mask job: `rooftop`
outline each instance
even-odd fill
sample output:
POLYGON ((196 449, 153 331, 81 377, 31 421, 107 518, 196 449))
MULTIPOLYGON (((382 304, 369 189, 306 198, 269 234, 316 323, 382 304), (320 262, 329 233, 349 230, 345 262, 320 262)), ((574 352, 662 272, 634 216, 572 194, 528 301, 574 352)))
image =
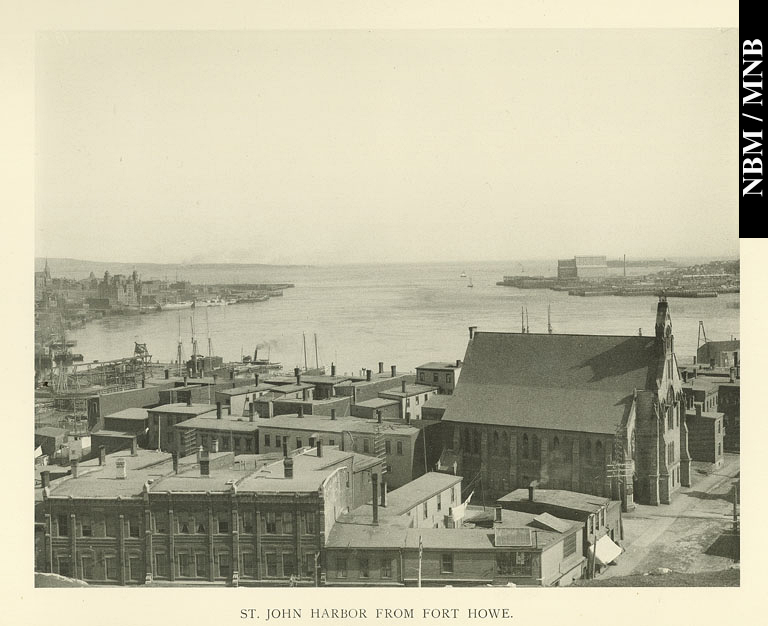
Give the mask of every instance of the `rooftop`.
MULTIPOLYGON (((275 428, 297 430, 340 433, 344 431, 354 433, 370 434, 375 432, 379 425, 377 421, 365 418, 347 417, 340 417, 334 420, 330 416, 318 415, 307 415, 300 417, 296 414, 278 415, 268 419, 259 417, 258 423, 261 428, 275 428)), ((386 421, 380 425, 383 432, 392 434, 405 435, 416 433, 418 429, 414 426, 386 421)))
POLYGON ((432 386, 420 384, 407 384, 403 393, 402 386, 384 390, 379 392, 381 397, 391 396, 402 397, 408 397, 425 393, 430 393, 439 389, 432 386))
POLYGON ((394 399, 388 399, 379 397, 364 401, 359 402, 354 406, 358 406, 365 407, 375 409, 382 408, 386 406, 398 405, 398 401, 394 399))
POLYGON ((215 412, 193 417, 180 423, 175 425, 176 428, 190 428, 204 430, 239 431, 240 432, 254 432, 258 430, 258 424, 255 417, 253 422, 249 421, 249 418, 240 416, 229 415, 222 411, 222 418, 217 418, 215 412))
POLYGON ((35 436, 58 437, 68 434, 66 429, 50 426, 42 426, 44 427, 37 428, 34 432, 35 436))
POLYGON ((453 395, 446 395, 434 394, 436 395, 431 395, 423 406, 423 408, 439 408, 446 409, 449 405, 453 399, 453 395))
POLYGON ((192 403, 190 406, 185 403, 172 403, 158 406, 147 410, 155 414, 173 414, 200 415, 216 410, 216 405, 206 404, 198 404, 192 403))
POLYGON ((461 367, 461 364, 457 365, 456 362, 429 362, 422 365, 416 367, 417 370, 421 369, 436 370, 454 370, 461 367))
MULTIPOLYGON (((565 490, 535 488, 534 493, 534 500, 537 502, 568 509, 590 513, 597 511, 610 502, 611 499, 584 493, 565 490)), ((529 493, 528 488, 522 488, 513 491, 498 499, 498 503, 528 501, 529 493)))
POLYGON ((259 385, 247 385, 218 390, 216 393, 228 396, 234 396, 247 394, 257 392, 267 391, 275 388, 275 385, 264 383, 259 383, 259 385))
POLYGON ((148 409, 140 408, 128 408, 105 416, 105 418, 125 419, 142 421, 148 419, 148 409))
POLYGON ((633 390, 655 390, 659 355, 655 336, 614 336, 477 332, 469 342, 461 376, 451 402, 444 413, 443 421, 523 426, 522 427, 614 434, 628 416, 633 403, 633 390))

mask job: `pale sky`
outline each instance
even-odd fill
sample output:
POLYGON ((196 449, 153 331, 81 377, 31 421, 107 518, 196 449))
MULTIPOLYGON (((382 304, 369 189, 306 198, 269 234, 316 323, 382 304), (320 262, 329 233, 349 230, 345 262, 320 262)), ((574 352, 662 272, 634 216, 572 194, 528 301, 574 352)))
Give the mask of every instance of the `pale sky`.
POLYGON ((127 262, 214 262, 317 263, 532 259, 594 254, 643 256, 732 255, 738 253, 738 42, 736 30, 508 30, 248 32, 54 33, 39 35, 36 60, 36 255, 127 262))

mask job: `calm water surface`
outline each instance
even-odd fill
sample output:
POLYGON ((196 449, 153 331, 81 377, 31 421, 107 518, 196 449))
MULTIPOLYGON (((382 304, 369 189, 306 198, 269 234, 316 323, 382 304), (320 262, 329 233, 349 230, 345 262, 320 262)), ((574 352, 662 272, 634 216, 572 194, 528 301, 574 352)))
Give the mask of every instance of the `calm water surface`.
MULTIPOLYGON (((547 332, 547 305, 551 305, 552 324, 556 333, 614 334, 629 335, 654 333, 656 297, 574 297, 547 290, 523 290, 495 285, 506 274, 554 274, 554 263, 493 263, 459 264, 450 263, 286 268, 267 272, 257 268, 189 271, 182 277, 195 283, 280 281, 295 283, 295 288, 285 290, 284 296, 264 302, 198 309, 194 314, 199 351, 207 354, 207 336, 212 339, 213 353, 233 361, 261 346, 260 354, 281 362, 287 369, 304 363, 302 333, 306 333, 308 364, 315 365, 314 333, 318 338, 319 364, 327 366, 336 361, 340 372, 356 372, 365 367, 376 370, 378 360, 409 371, 425 361, 463 358, 470 324, 489 331, 521 331, 521 307, 527 307, 531 332, 547 332), (459 277, 463 271, 473 280, 473 288, 468 288, 468 279, 459 277)), ((104 318, 69 334, 86 360, 118 358, 132 354, 134 341, 146 343, 155 360, 175 360, 180 324, 185 358, 191 354, 191 309, 136 316, 104 318)), ((685 361, 695 353, 699 319, 704 321, 708 339, 725 339, 739 335, 739 311, 726 305, 739 299, 738 293, 711 299, 669 299, 678 355, 685 361)))

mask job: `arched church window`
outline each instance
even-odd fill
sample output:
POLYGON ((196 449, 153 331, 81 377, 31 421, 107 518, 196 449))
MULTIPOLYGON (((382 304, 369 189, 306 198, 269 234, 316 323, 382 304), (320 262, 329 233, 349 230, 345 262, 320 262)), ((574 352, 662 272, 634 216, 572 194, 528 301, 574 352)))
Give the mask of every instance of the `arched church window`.
POLYGON ((524 459, 528 459, 529 457, 529 442, 528 435, 524 433, 522 441, 522 455, 524 459))
POLYGON ((587 463, 591 463, 592 461, 592 452, 591 441, 587 438, 585 445, 585 458, 587 463))
POLYGON ((560 444, 558 435, 557 437, 556 435, 553 440, 553 449, 555 450, 559 449, 559 444, 560 444))

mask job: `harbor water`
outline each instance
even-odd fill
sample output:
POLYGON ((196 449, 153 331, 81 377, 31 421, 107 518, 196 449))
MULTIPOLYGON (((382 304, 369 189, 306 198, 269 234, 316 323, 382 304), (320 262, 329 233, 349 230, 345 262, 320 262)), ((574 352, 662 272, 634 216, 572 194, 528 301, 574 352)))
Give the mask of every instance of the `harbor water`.
MULTIPOLYGON (((141 315, 104 317, 68 334, 87 361, 125 357, 133 352, 134 341, 146 344, 155 361, 174 361, 180 334, 186 359, 191 353, 191 318, 193 314, 199 353, 207 354, 209 336, 214 354, 235 361, 259 348, 259 358, 267 356, 289 368, 305 365, 304 340, 306 336, 306 361, 309 366, 337 364, 339 372, 358 373, 363 367, 376 370, 379 360, 407 371, 426 361, 463 359, 470 325, 478 326, 479 330, 521 332, 521 307, 527 308, 530 333, 546 333, 548 305, 554 333, 630 335, 654 333, 656 297, 578 297, 544 289, 526 290, 495 285, 507 274, 553 275, 554 263, 487 262, 467 264, 445 263, 270 268, 225 266, 190 269, 180 278, 197 284, 267 282, 290 282, 296 286, 267 301, 141 315)), ((723 340, 739 336, 739 309, 728 304, 738 302, 739 294, 727 294, 712 299, 669 298, 677 352, 681 362, 689 362, 696 351, 699 321, 703 321, 709 340, 723 340)), ((632 267, 632 273, 650 271, 632 267)))

